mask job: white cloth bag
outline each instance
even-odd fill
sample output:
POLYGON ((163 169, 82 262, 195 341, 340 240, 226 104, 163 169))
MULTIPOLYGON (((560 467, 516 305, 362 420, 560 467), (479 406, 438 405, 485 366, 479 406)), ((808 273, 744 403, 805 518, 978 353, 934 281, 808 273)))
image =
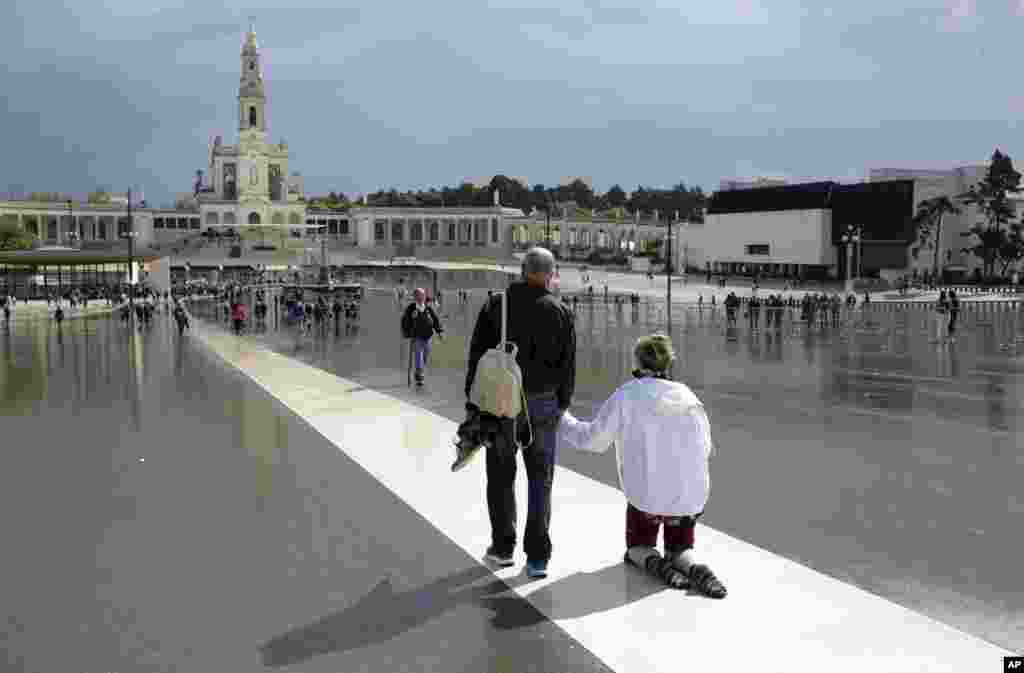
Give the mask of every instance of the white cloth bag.
POLYGON ((516 419, 525 408, 522 372, 516 360, 518 346, 509 342, 507 336, 508 313, 506 292, 500 292, 501 304, 501 339, 497 347, 489 350, 479 359, 473 383, 470 390, 470 402, 478 407, 481 411, 500 418, 516 419))

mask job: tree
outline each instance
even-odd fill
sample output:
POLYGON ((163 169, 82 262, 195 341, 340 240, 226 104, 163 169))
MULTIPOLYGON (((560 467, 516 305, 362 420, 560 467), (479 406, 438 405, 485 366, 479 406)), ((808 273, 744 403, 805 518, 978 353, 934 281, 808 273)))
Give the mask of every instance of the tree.
POLYGON ((607 199, 609 207, 614 208, 625 206, 628 200, 628 196, 619 184, 614 184, 608 191, 605 196, 607 199))
POLYGON ((651 210, 651 194, 642 186, 638 185, 637 189, 631 194, 628 200, 628 207, 630 211, 643 213, 651 210))
POLYGON ((463 182, 454 193, 455 205, 462 207, 472 207, 474 204, 474 199, 476 195, 476 189, 472 183, 467 182, 463 182))
POLYGON ((33 237, 21 228, 14 222, 4 221, 0 220, 0 250, 7 251, 27 250, 32 248, 33 241, 33 237))
POLYGON ((998 256, 1003 265, 999 275, 1005 276, 1009 266, 1024 259, 1024 227, 1021 222, 1015 222, 1011 224, 1008 232, 1004 232, 1005 236, 1005 240, 1001 242, 998 252, 998 256))
POLYGON ((531 208, 531 202, 530 193, 525 186, 518 181, 510 178, 504 175, 497 175, 492 178, 489 186, 491 195, 496 188, 499 192, 501 205, 508 207, 519 208, 526 214, 531 208))
POLYGON ((543 184, 535 184, 531 191, 531 204, 534 209, 546 212, 549 200, 548 191, 543 184))
POLYGON ((586 208, 591 208, 593 204, 593 193, 591 189, 585 182, 580 179, 574 179, 566 188, 568 198, 563 200, 573 200, 579 207, 586 208))
POLYGON ((66 197, 56 192, 32 192, 28 200, 42 202, 60 202, 68 200, 66 197))
POLYGON ((941 237, 943 219, 948 214, 957 214, 961 211, 948 196, 943 195, 927 199, 919 203, 917 212, 914 218, 915 227, 918 238, 918 244, 911 250, 912 256, 916 259, 921 251, 934 249, 933 273, 937 279, 939 277, 941 237))
POLYGON ((111 201, 111 195, 109 190, 100 188, 88 194, 87 198, 87 202, 91 204, 109 204, 111 201))
POLYGON ((994 273, 996 261, 1000 258, 1000 251, 1008 239, 1007 233, 1002 226, 1008 224, 1014 215, 1014 207, 1007 197, 1008 193, 1018 191, 1022 175, 1013 168, 1011 158, 996 149, 985 177, 960 198, 965 204, 977 206, 984 220, 960 235, 975 238, 974 245, 964 248, 963 251, 972 253, 982 259, 984 272, 988 277, 994 273))

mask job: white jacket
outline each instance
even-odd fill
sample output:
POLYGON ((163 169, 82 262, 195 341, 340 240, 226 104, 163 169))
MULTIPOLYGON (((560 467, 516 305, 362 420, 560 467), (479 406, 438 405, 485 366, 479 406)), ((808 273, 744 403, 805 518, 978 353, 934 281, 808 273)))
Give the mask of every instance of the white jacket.
POLYGON ((708 461, 712 448, 709 421, 700 399, 684 384, 656 378, 633 379, 620 386, 603 405, 592 422, 581 422, 566 410, 557 429, 559 443, 583 450, 603 453, 613 442, 616 446, 620 481, 626 498, 634 507, 647 513, 676 516, 697 514, 703 511, 709 496, 710 484, 708 461))

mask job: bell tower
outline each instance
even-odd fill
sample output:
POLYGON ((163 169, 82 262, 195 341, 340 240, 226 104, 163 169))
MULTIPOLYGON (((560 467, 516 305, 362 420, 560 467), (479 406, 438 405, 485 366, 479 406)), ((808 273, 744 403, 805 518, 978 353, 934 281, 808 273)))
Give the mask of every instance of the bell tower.
POLYGON ((254 26, 250 25, 241 54, 241 72, 239 92, 239 131, 250 137, 255 136, 261 141, 265 141, 266 125, 266 100, 262 75, 262 70, 254 26))

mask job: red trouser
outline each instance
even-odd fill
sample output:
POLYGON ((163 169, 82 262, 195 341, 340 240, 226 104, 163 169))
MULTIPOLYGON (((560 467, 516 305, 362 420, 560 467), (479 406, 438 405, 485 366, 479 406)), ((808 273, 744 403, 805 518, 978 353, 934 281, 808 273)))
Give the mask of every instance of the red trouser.
POLYGON ((627 549, 636 546, 656 547, 659 529, 664 522, 664 545, 666 553, 675 553, 694 548, 694 535, 696 520, 701 514, 693 516, 677 516, 654 515, 641 511, 628 503, 626 513, 626 543, 627 549))

